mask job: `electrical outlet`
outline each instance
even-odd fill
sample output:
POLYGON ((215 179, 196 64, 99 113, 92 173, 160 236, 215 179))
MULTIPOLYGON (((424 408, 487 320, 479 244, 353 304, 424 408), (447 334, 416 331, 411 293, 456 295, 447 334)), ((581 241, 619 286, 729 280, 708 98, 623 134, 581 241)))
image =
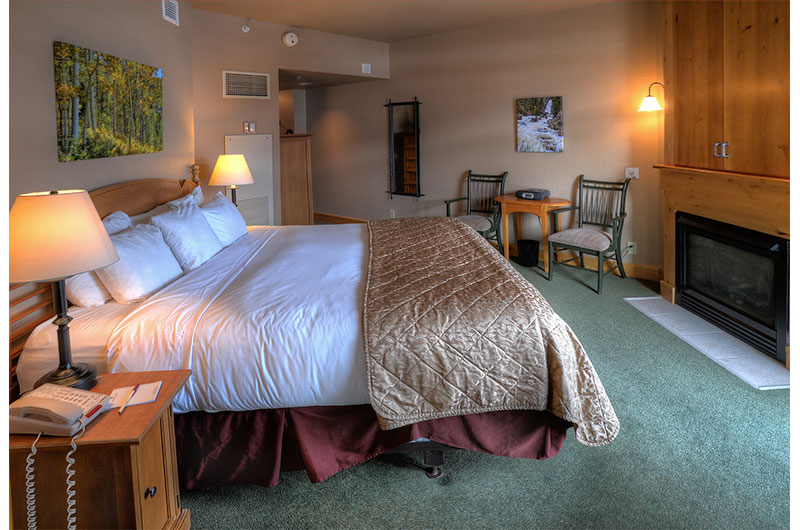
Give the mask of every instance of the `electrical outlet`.
POLYGON ((390 218, 394 219, 395 217, 396 219, 396 213, 394 209, 390 209, 389 212, 390 218))
POLYGON ((250 131, 250 123, 248 122, 243 122, 243 132, 245 133, 249 133, 250 131))
POLYGON ((627 241, 627 246, 628 254, 634 255, 638 253, 638 247, 637 242, 635 242, 629 241, 628 243, 627 241))
POLYGON ((639 168, 637 167, 626 167, 625 170, 625 178, 638 179, 639 179, 639 168))

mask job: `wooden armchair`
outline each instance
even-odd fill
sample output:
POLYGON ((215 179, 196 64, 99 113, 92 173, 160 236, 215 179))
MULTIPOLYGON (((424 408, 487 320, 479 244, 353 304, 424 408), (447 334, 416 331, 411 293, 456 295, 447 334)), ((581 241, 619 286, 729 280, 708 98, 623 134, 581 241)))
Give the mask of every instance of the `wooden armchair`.
POLYGON ((504 194, 504 187, 508 172, 498 175, 490 175, 476 174, 469 170, 467 174, 467 196, 444 201, 446 205, 447 217, 451 217, 451 204, 460 201, 467 201, 467 208, 466 215, 457 216, 460 220, 475 230, 488 240, 493 240, 498 244, 498 249, 502 249, 499 206, 494 202, 494 197, 504 194))
POLYGON ((584 253, 597 257, 597 293, 601 295, 604 274, 618 268, 621 277, 626 278, 622 260, 621 245, 621 235, 626 214, 625 209, 627 189, 631 179, 620 182, 612 182, 589 180, 580 174, 578 194, 578 205, 555 210, 551 213, 554 217, 554 226, 558 226, 558 215, 564 212, 578 210, 578 227, 557 232, 549 236, 549 265, 548 280, 552 279, 552 274, 556 253, 564 251, 577 251, 579 255, 558 263, 566 264, 579 260, 580 265, 570 265, 576 268, 589 270, 584 263, 584 253), (605 260, 614 259, 617 263, 608 271, 604 271, 605 260), (598 226, 600 230, 584 227, 587 225, 598 226))

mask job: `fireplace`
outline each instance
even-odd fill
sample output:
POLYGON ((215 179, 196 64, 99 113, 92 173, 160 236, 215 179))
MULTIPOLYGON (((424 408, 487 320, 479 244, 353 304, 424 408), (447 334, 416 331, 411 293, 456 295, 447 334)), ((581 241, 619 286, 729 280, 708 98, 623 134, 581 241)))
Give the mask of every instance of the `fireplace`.
POLYGON ((732 334, 757 349, 785 364, 788 335, 789 289, 789 240, 679 211, 676 214, 676 303, 732 334))

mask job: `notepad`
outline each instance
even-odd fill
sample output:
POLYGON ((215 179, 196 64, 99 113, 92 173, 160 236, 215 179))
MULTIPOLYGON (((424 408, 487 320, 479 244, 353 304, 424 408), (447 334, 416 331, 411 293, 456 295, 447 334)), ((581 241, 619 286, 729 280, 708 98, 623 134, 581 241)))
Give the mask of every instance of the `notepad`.
MULTIPOLYGON (((141 384, 127 405, 130 406, 154 402, 157 397, 163 381, 158 381, 153 383, 141 384)), ((111 398, 107 407, 108 409, 119 408, 124 403, 134 386, 127 386, 114 389, 111 394, 111 398)))

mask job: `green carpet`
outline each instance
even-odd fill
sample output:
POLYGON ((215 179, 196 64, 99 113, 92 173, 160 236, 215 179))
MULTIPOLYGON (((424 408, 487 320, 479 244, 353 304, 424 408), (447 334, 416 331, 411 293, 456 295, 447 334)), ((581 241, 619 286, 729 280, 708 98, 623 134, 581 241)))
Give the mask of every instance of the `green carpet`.
POLYGON ((582 340, 622 423, 619 437, 610 445, 597 448, 578 444, 572 429, 560 454, 544 463, 458 451, 447 452, 444 477, 433 482, 420 471, 421 455, 386 455, 343 472, 319 484, 311 484, 304 472, 284 473, 278 487, 237 486, 182 494, 182 505, 190 509, 193 528, 336 528, 369 529, 392 528, 540 528, 626 528, 635 529, 698 528, 789 528, 789 390, 759 391, 743 382, 622 300, 626 297, 654 295, 656 284, 607 276, 602 297, 586 286, 594 283, 594 274, 558 268, 551 283, 535 270, 517 267, 542 293, 582 340))

